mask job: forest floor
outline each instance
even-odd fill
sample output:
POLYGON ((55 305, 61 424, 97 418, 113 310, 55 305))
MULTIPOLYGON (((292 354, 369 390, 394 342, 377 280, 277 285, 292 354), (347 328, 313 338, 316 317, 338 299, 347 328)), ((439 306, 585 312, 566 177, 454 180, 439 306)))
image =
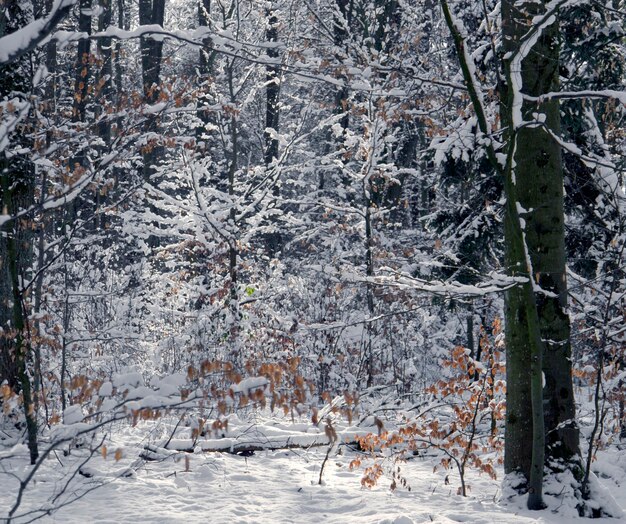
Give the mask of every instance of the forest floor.
MULTIPOLYGON (((64 454, 62 449, 52 453, 25 492, 23 501, 16 515, 43 508, 47 505, 65 506, 38 521, 73 524, 98 523, 273 523, 371 523, 384 524, 453 523, 570 523, 575 517, 575 510, 555 499, 551 500, 549 509, 541 512, 529 512, 518 502, 506 502, 502 496, 501 482, 472 471, 466 473, 470 491, 468 498, 458 495, 459 479, 457 472, 436 467, 439 460, 432 456, 417 457, 400 465, 410 488, 389 489, 390 479, 384 476, 374 488, 368 489, 360 485, 364 466, 371 465, 371 461, 364 460, 362 467, 350 470, 349 463, 359 454, 347 446, 339 446, 339 454, 332 454, 325 466, 322 486, 318 482, 327 446, 257 451, 247 457, 221 452, 202 452, 198 440, 194 453, 160 450, 148 461, 139 458, 146 444, 154 439, 154 432, 121 424, 110 433, 106 454, 100 448, 81 469, 83 475, 76 472, 89 455, 88 446, 64 454), (54 493, 61 493, 53 502, 54 493)), ((626 453, 614 447, 599 454, 595 467, 602 484, 622 508, 626 508, 626 453)), ((2 461, 0 504, 4 517, 13 503, 17 488, 15 474, 22 477, 28 470, 26 449, 13 448, 12 458, 2 461)), ((592 521, 616 524, 626 520, 606 518, 592 521)), ((28 522, 36 512, 13 522, 28 522)), ((174 446, 185 447, 185 441, 171 441, 174 446)), ((250 427, 251 432, 259 432, 259 426, 250 427)))

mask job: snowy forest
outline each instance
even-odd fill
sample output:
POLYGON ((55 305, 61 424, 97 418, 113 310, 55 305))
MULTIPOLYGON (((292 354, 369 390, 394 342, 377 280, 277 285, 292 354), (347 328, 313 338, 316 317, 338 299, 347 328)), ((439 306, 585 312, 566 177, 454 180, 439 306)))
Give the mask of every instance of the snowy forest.
POLYGON ((626 511, 626 137, 626 4, 615 0, 0 0, 0 522, 371 522, 395 524, 430 522, 562 523, 583 517, 618 523, 626 511))

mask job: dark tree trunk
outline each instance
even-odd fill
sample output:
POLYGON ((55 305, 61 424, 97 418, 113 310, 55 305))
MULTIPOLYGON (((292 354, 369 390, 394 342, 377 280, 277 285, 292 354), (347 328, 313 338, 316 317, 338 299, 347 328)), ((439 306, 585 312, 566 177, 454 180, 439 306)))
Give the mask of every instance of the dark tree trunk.
MULTIPOLYGON (((280 67, 278 63, 279 55, 278 49, 274 47, 268 47, 267 54, 271 61, 266 67, 266 112, 264 136, 264 161, 266 169, 269 170, 273 163, 278 160, 279 150, 279 141, 277 135, 279 131, 279 106, 280 84, 280 67)), ((272 217, 270 221, 275 222, 271 225, 274 229, 267 234, 265 239, 268 253, 271 258, 281 250, 283 240, 279 228, 275 225, 276 218, 272 217)), ((266 11, 266 30, 265 37, 267 43, 276 43, 278 39, 278 26, 279 22, 272 4, 266 11)), ((273 197, 280 197, 280 188, 279 181, 275 179, 272 188, 273 197)))
MULTIPOLYGON (((75 74, 75 78, 73 114, 73 120, 76 122, 85 122, 85 116, 90 70, 90 39, 85 38, 80 40, 78 44, 75 74)), ((78 30, 91 35, 91 0, 80 0, 79 5, 79 17, 78 30)), ((83 165, 83 154, 78 158, 80 165, 83 165)))
MULTIPOLYGON (((347 42, 349 35, 348 30, 351 24, 353 8, 353 0, 337 0, 338 15, 334 21, 334 45, 342 52, 347 42)), ((348 104, 348 99, 349 93, 347 87, 342 87, 337 90, 335 94, 335 110, 337 114, 343 114, 341 121, 341 126, 345 129, 349 126, 348 104)), ((343 78, 343 73, 339 75, 343 78)), ((339 58, 342 58, 340 54, 339 58)))
MULTIPOLYGON (((266 166, 269 166, 272 162, 278 158, 279 142, 276 136, 279 130, 279 104, 280 82, 280 71, 279 64, 273 63, 279 59, 279 51, 274 47, 269 47, 267 53, 268 57, 271 59, 272 63, 266 67, 266 116, 265 123, 266 131, 264 132, 265 146, 265 151, 264 158, 266 166)), ((266 42, 275 44, 278 40, 278 20, 273 9, 269 7, 266 11, 267 22, 266 35, 266 42)), ((278 186, 275 186, 275 194, 278 194, 278 186)))
MULTIPOLYGON (((206 128, 211 122, 209 107, 211 103, 211 98, 209 94, 211 78, 213 74, 213 64, 216 53, 210 49, 211 39, 206 37, 203 41, 204 47, 199 50, 199 93, 197 101, 197 113, 201 124, 196 130, 196 137, 199 144, 206 144, 207 139, 206 132, 206 128)), ((209 25, 211 10, 211 0, 198 0, 198 23, 199 27, 208 27, 209 25)))
MULTIPOLYGON (((345 80, 346 76, 343 69, 343 63, 346 57, 346 50, 349 34, 348 28, 349 28, 352 20, 353 4, 353 0, 336 0, 336 11, 333 18, 333 37, 335 48, 335 57, 337 65, 336 77, 345 80)), ((348 111, 349 95, 350 94, 346 86, 335 89, 333 96, 333 113, 337 115, 342 115, 340 119, 340 124, 343 129, 347 129, 349 124, 349 115, 348 111)), ((318 187, 320 191, 327 189, 326 179, 324 170, 320 170, 320 174, 318 187)), ((327 140, 327 152, 336 147, 335 139, 333 138, 333 134, 329 132, 327 140)), ((345 179, 343 183, 349 183, 345 179)))
MULTIPOLYGON (((147 103, 152 104, 156 103, 159 99, 161 87, 160 82, 160 75, 162 59, 162 55, 163 41, 143 36, 140 40, 144 97, 147 103)), ((158 25, 163 26, 164 22, 165 6, 165 0, 139 0, 139 21, 141 25, 158 25)))
MULTIPOLYGON (((21 394, 26 423, 27 435, 31 464, 35 463, 38 457, 37 428, 36 412, 33 403, 29 368, 30 344, 26 328, 25 299, 20 279, 26 276, 32 262, 32 229, 25 224, 26 219, 16 219, 18 211, 34 206, 34 175, 31 164, 25 156, 14 153, 9 157, 4 149, 0 154, 0 201, 3 214, 12 217, 1 227, 0 245, 0 384, 5 380, 14 393, 21 394)), ((32 77, 28 58, 23 57, 0 67, 0 101, 15 92, 29 93, 33 88, 27 79, 32 77)), ((12 33, 30 22, 29 10, 21 2, 13 0, 0 5, 0 37, 12 33)), ((22 134, 13 143, 20 148, 32 148, 32 140, 22 134)))
MULTIPOLYGON (((121 56, 122 43, 117 39, 114 44, 113 66, 114 70, 115 86, 115 94, 117 110, 121 110, 121 102, 123 98, 123 68, 121 56)), ((121 29, 126 29, 129 25, 127 21, 128 17, 125 17, 125 0, 117 0, 117 26, 121 29)), ((117 122, 117 132, 119 133, 122 122, 120 118, 117 122)))
MULTIPOLYGON (((107 115, 107 109, 111 107, 112 102, 113 84, 113 47, 111 38, 102 38, 97 41, 98 54, 101 61, 101 66, 98 80, 99 92, 96 93, 99 99, 99 102, 96 107, 96 116, 100 118, 98 125, 98 133, 104 144, 107 150, 111 143, 111 122, 107 115)), ((99 0, 102 11, 98 19, 98 31, 104 31, 112 24, 112 11, 111 0, 99 0)))
MULTIPOLYGON (((229 212, 229 223, 231 234, 228 241, 229 251, 229 271, 230 283, 229 306, 232 324, 230 330, 230 340, 234 360, 239 363, 239 327, 240 322, 239 297, 239 266, 238 235, 237 210, 234 204, 236 175, 239 167, 239 125, 236 114, 232 113, 229 119, 229 127, 231 148, 227 175, 228 187, 228 194, 233 203, 229 212)), ((234 81, 234 60, 231 60, 227 67, 228 86, 231 104, 235 107, 236 99, 234 81)))
MULTIPOLYGON (((538 464, 532 450, 538 445, 536 428, 528 424, 529 420, 537 421, 539 411, 544 424, 545 464, 553 466, 557 461, 573 469, 575 476, 581 473, 579 464, 569 464, 580 454, 571 376, 570 322, 566 310, 567 305, 566 262, 564 236, 563 175, 560 146, 551 136, 560 134, 559 101, 549 101, 538 105, 525 102, 522 107, 523 118, 531 120, 533 112, 545 114, 545 127, 523 126, 510 131, 514 123, 512 89, 503 93, 503 121, 509 126, 508 139, 514 167, 514 179, 507 187, 507 200, 514 200, 507 206, 506 231, 506 265, 512 275, 528 276, 536 282, 535 291, 530 293, 527 286, 515 288, 507 292, 505 313, 507 349, 507 407, 505 453, 505 472, 521 472, 529 481, 529 507, 536 510, 543 505, 540 491, 544 463, 538 464), (539 346, 540 354, 533 354, 533 310, 536 310, 540 334, 539 346), (520 217, 525 221, 524 233, 526 248, 518 241, 520 217), (528 275, 526 247, 532 264, 532 274, 528 275)), ((558 21, 546 29, 523 61, 521 73, 524 94, 535 96, 558 90, 559 62, 558 21)), ((522 3, 506 0, 502 5, 503 32, 505 52, 515 53, 523 36, 531 25, 532 18, 544 12, 544 5, 535 3, 522 3)), ((513 73, 508 63, 507 74, 510 85, 513 73)))
MULTIPOLYGON (((145 104, 153 105, 159 101, 161 92, 161 71, 163 42, 147 37, 141 37, 140 42, 142 70, 142 79, 145 104)), ((144 147, 143 162, 143 174, 146 179, 154 173, 156 165, 161 154, 161 148, 157 143, 155 135, 159 130, 157 119, 153 116, 148 119, 144 128, 149 137, 148 144, 144 147)), ((141 25, 157 25, 164 26, 165 0, 139 0, 139 20, 141 25)))
MULTIPOLYGON (((503 167, 492 145, 487 144, 487 155, 495 170, 503 176, 506 200, 505 238, 506 266, 509 274, 526 280, 507 292, 505 310, 507 353, 507 412, 505 442, 505 473, 521 473, 527 480, 529 509, 544 508, 542 497, 544 468, 570 470, 577 481, 583 481, 571 375, 570 326, 565 308, 567 295, 564 240, 563 178, 560 147, 554 137, 560 133, 560 112, 557 100, 531 104, 523 99, 523 94, 536 97, 558 89, 559 63, 558 20, 546 18, 553 22, 529 39, 525 35, 539 28, 532 26, 536 17, 545 13, 545 4, 505 0, 502 5, 502 33, 504 44, 506 81, 500 85, 501 112, 507 156, 503 167), (528 125, 534 118, 534 112, 544 115, 543 125, 528 125)), ((441 0, 444 16, 452 34, 469 96, 475 109, 480 131, 487 136, 490 132, 482 102, 476 90, 475 81, 465 48, 464 37, 452 17, 446 0, 441 0)))

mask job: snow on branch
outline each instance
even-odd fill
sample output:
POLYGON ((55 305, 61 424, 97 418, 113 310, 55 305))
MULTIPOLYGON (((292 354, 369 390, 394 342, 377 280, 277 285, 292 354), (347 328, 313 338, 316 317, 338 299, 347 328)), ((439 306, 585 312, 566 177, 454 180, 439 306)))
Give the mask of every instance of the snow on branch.
POLYGON ((441 295, 473 297, 503 292, 520 284, 526 283, 528 279, 524 277, 513 277, 494 273, 490 274, 490 280, 476 285, 462 284, 458 282, 428 281, 395 271, 388 268, 381 268, 381 271, 390 273, 390 274, 367 278, 358 278, 361 281, 383 286, 389 286, 441 295))
POLYGON ((76 4, 77 0, 56 0, 49 14, 46 18, 41 18, 34 21, 22 28, 10 34, 0 38, 0 64, 7 64, 16 60, 25 54, 31 51, 41 42, 52 33, 55 28, 68 14, 71 8, 76 4))
MULTIPOLYGON (((303 62, 287 63, 267 54, 268 49, 285 49, 284 42, 264 42, 256 43, 237 40, 229 30, 213 30, 206 27, 201 27, 194 30, 166 29, 159 25, 153 24, 140 26, 132 30, 125 30, 111 25, 105 30, 91 34, 75 31, 58 31, 51 36, 61 47, 83 39, 95 40, 109 38, 120 40, 129 40, 143 38, 148 38, 161 41, 171 39, 230 57, 244 60, 249 63, 263 66, 272 65, 278 66, 281 71, 292 74, 302 79, 323 82, 339 88, 348 87, 352 90, 370 92, 379 96, 407 97, 406 93, 400 90, 375 92, 362 81, 348 81, 320 71, 303 62)), ((418 74, 409 67, 393 67, 376 65, 376 70, 382 74, 396 73, 423 84, 434 85, 454 90, 466 91, 466 86, 443 79, 432 78, 418 74)), ((359 78, 363 77, 354 71, 359 78)))
POLYGON ((511 116, 511 122, 512 130, 516 130, 525 124, 522 113, 522 109, 524 97, 522 93, 523 86, 522 71, 522 62, 532 50, 545 30, 556 22, 556 13, 561 9, 567 6, 577 4, 580 0, 554 0, 548 3, 544 14, 534 17, 532 25, 528 32, 520 39, 518 46, 515 51, 506 55, 505 59, 509 61, 509 88, 512 93, 511 116))
POLYGON ((626 107, 626 93, 622 91, 610 90, 582 90, 580 91, 572 91, 552 92, 544 94, 538 97, 534 97, 526 94, 523 95, 525 100, 541 103, 545 102, 549 100, 560 99, 614 99, 626 107))
MULTIPOLYGON (((31 106, 29 102, 15 98, 10 100, 0 103, 0 113, 4 117, 0 121, 0 152, 4 151, 9 145, 9 136, 16 128, 19 123, 27 116, 31 106)), ((0 45, 2 45, 1 38, 0 40, 0 45)), ((0 46, 0 54, 2 52, 0 46)))
POLYGON ((455 18, 450 9, 446 0, 441 0, 441 4, 445 20, 449 30, 452 36, 464 79, 473 108, 476 115, 480 131, 489 139, 486 145, 487 153, 489 159, 495 169, 500 170, 500 166, 494 145, 491 139, 491 127, 488 121, 484 98, 476 73, 475 64, 472 57, 467 51, 466 40, 465 36, 466 32, 461 22, 455 18))

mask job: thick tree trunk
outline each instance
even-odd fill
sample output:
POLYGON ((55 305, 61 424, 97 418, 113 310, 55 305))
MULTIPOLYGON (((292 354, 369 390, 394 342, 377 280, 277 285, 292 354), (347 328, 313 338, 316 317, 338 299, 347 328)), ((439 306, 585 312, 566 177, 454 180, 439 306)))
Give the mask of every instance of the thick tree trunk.
MULTIPOLYGON (((529 419, 536 422, 540 410, 545 427, 545 463, 553 465, 556 458, 568 462, 579 455, 578 430, 576 425, 570 362, 570 324, 566 311, 567 291, 565 262, 563 192, 563 176, 560 147, 551 136, 560 134, 560 117, 558 101, 545 102, 539 105, 525 102, 522 108, 524 118, 531 121, 533 112, 545 114, 544 126, 523 126, 513 121, 512 92, 503 93, 503 120, 508 127, 509 146, 514 168, 514 178, 507 189, 507 199, 516 199, 507 209, 506 225, 506 265, 511 275, 527 275, 526 248, 531 261, 535 288, 531 294, 525 286, 512 289, 507 293, 505 313, 507 349, 507 408, 505 450, 505 472, 519 471, 531 482, 529 506, 541 507, 532 478, 543 475, 543 464, 533 463, 533 449, 537 444, 537 430, 528 424, 529 419), (539 322, 541 354, 533 354, 532 326, 535 309, 539 322), (525 249, 516 237, 520 217, 524 222, 525 249), (542 362, 544 384, 537 365, 542 362)), ((522 62, 522 92, 527 95, 538 96, 558 89, 558 69, 559 59, 558 26, 557 21, 544 30, 530 52, 522 62)), ((516 53, 521 38, 528 32, 533 17, 543 13, 545 7, 536 3, 522 4, 507 0, 502 5, 503 32, 505 52, 516 53)), ((512 77, 509 64, 508 78, 511 85, 512 77)))
MULTIPOLYGON (((12 353, 15 363, 17 377, 21 391, 22 401, 26 423, 28 445, 31 464, 35 464, 38 457, 38 447, 37 436, 38 432, 37 417, 33 402, 30 377, 27 367, 30 350, 29 342, 26 336, 26 326, 24 306, 24 297, 20 283, 20 270, 17 251, 18 238, 17 227, 8 233, 6 242, 7 248, 5 263, 8 265, 12 296, 12 329, 11 333, 12 353)), ((14 194, 5 183, 7 178, 3 177, 2 189, 4 200, 3 204, 6 209, 14 194)))
MULTIPOLYGON (((163 41, 153 39, 149 37, 141 37, 140 42, 144 104, 153 105, 159 102, 161 93, 161 73, 163 41)), ((158 163, 163 154, 163 148, 159 134, 160 128, 157 115, 151 114, 146 116, 143 128, 145 143, 142 148, 142 158, 143 162, 142 175, 147 183, 155 173, 158 163)), ((139 0, 139 19, 140 25, 158 25, 163 26, 165 13, 165 0, 139 0)), ((149 246, 154 248, 160 245, 161 240, 158 235, 150 235, 147 242, 149 246)), ((155 229, 159 229, 159 223, 152 223, 155 229)), ((156 212, 153 206, 149 204, 152 211, 156 212)))
MULTIPOLYGON (((152 104, 158 102, 160 91, 160 76, 162 56, 163 41, 143 36, 140 40, 144 96, 147 103, 152 104)), ((140 0, 139 5, 139 20, 141 25, 158 25, 163 26, 164 22, 165 6, 165 0, 140 0)))
MULTIPOLYGON (((85 118, 86 105, 90 70, 90 40, 86 38, 80 40, 78 44, 75 75, 74 101, 73 108, 73 120, 76 122, 84 122, 85 118)), ((78 30, 91 35, 91 0, 80 0, 79 7, 79 19, 78 30)), ((78 159, 82 166, 82 154, 78 159)))
MULTIPOLYGON (((142 71, 142 79, 145 104, 153 105, 159 101, 161 90, 161 72, 163 41, 141 36, 140 40, 142 71)), ((143 170, 144 177, 147 178, 154 173, 156 164, 161 153, 161 149, 153 139, 159 128, 156 117, 149 117, 143 129, 151 139, 144 148, 143 161, 144 165, 143 170)), ((157 25, 164 26, 165 0, 139 0, 139 20, 141 25, 157 25)))
MULTIPOLYGON (((544 467, 570 469, 577 480, 582 480, 582 474, 571 377, 569 320, 565 310, 567 292, 565 266, 563 192, 563 176, 560 148, 553 136, 560 133, 560 115, 557 101, 530 104, 522 99, 522 94, 535 97, 557 90, 559 61, 558 22, 553 18, 546 17, 547 27, 533 25, 545 11, 545 4, 503 1, 502 18, 506 81, 500 86, 501 112, 507 146, 506 162, 503 168, 492 144, 487 143, 487 154, 494 168, 504 179, 506 202, 505 238, 506 263, 509 274, 527 279, 507 293, 505 313, 507 350, 507 413, 505 443, 505 473, 521 473, 528 482, 528 507, 533 510, 543 507, 542 495, 544 467), (540 120, 534 113, 544 115, 540 120)), ((490 133, 482 101, 476 90, 475 79, 463 37, 445 0, 441 0, 446 22, 451 31, 470 98, 475 109, 480 130, 484 135, 490 133)))
MULTIPOLYGON (((25 417, 31 464, 38 458, 37 427, 37 415, 33 404, 29 366, 30 346, 26 331, 26 317, 23 291, 20 281, 32 263, 32 230, 24 225, 25 219, 17 220, 13 217, 3 225, 0 237, 0 383, 6 381, 15 393, 20 393, 25 417)), ((31 163, 23 156, 14 153, 9 160, 5 151, 0 151, 0 206, 4 215, 16 217, 18 210, 34 206, 34 177, 31 163)), ((15 91, 30 92, 32 87, 27 79, 28 59, 22 58, 0 68, 0 101, 15 91)), ((0 37, 12 33, 29 22, 28 10, 17 1, 11 1, 0 7, 0 37)), ((17 138, 15 144, 27 148, 32 147, 32 140, 22 136, 17 138)))

